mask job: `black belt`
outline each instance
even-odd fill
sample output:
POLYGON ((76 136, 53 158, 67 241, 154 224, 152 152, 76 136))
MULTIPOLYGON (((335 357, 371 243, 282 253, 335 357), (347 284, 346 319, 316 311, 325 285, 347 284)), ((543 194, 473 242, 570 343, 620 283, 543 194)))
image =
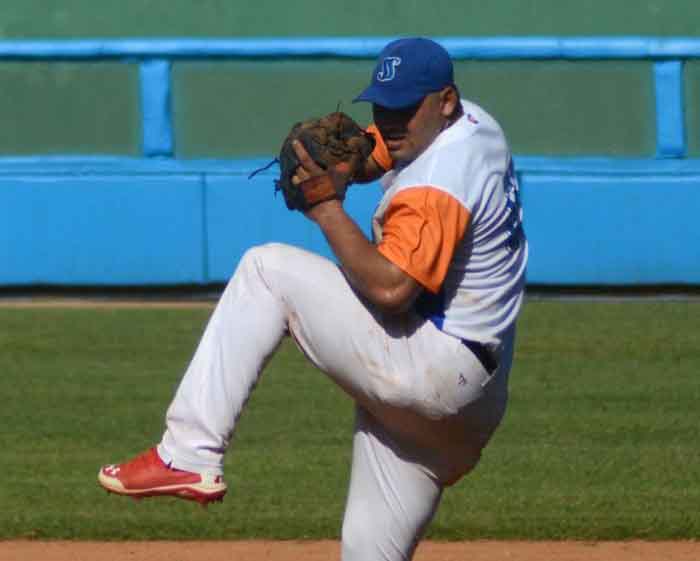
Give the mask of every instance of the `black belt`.
POLYGON ((461 339, 462 344, 472 351, 477 358, 488 373, 491 374, 497 369, 498 363, 494 355, 484 344, 466 339, 461 339))

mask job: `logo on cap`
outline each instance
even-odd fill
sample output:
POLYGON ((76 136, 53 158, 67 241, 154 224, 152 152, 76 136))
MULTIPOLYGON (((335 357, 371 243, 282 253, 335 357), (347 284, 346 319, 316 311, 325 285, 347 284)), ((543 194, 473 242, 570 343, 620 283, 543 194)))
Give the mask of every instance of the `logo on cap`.
POLYGON ((377 80, 383 82, 391 81, 395 78, 396 74, 396 67, 401 64, 401 57, 387 57, 383 59, 382 64, 381 70, 377 74, 377 80))

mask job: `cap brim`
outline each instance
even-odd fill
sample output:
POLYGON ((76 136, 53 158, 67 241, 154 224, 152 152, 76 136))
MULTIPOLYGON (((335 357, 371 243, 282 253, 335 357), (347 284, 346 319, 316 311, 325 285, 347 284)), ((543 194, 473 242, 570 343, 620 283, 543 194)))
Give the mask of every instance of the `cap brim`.
POLYGON ((368 102, 382 106, 391 109, 403 109, 417 104, 426 96, 422 94, 409 93, 400 91, 391 91, 386 88, 379 88, 372 84, 353 100, 353 103, 358 102, 368 102))

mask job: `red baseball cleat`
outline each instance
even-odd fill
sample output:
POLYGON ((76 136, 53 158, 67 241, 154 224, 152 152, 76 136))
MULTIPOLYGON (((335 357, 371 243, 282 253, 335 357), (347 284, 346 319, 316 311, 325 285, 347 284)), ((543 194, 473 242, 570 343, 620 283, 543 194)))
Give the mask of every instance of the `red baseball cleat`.
POLYGON ((184 471, 170 467, 161 460, 155 448, 151 448, 128 462, 116 465, 108 465, 101 468, 98 477, 99 484, 109 492, 139 498, 158 496, 173 496, 198 502, 203 505, 213 501, 221 501, 227 490, 227 486, 224 482, 222 476, 215 476, 184 471))

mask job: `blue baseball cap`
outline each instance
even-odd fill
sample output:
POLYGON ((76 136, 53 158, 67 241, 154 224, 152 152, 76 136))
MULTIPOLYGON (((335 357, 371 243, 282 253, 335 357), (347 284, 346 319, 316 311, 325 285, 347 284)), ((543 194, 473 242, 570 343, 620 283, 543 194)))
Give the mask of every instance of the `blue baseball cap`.
POLYGON ((409 107, 418 103, 428 94, 438 91, 454 83, 453 66, 449 54, 441 45, 427 38, 403 38, 390 42, 380 53, 372 75, 372 82, 353 102, 364 101, 374 103, 390 109, 399 109, 409 107))

